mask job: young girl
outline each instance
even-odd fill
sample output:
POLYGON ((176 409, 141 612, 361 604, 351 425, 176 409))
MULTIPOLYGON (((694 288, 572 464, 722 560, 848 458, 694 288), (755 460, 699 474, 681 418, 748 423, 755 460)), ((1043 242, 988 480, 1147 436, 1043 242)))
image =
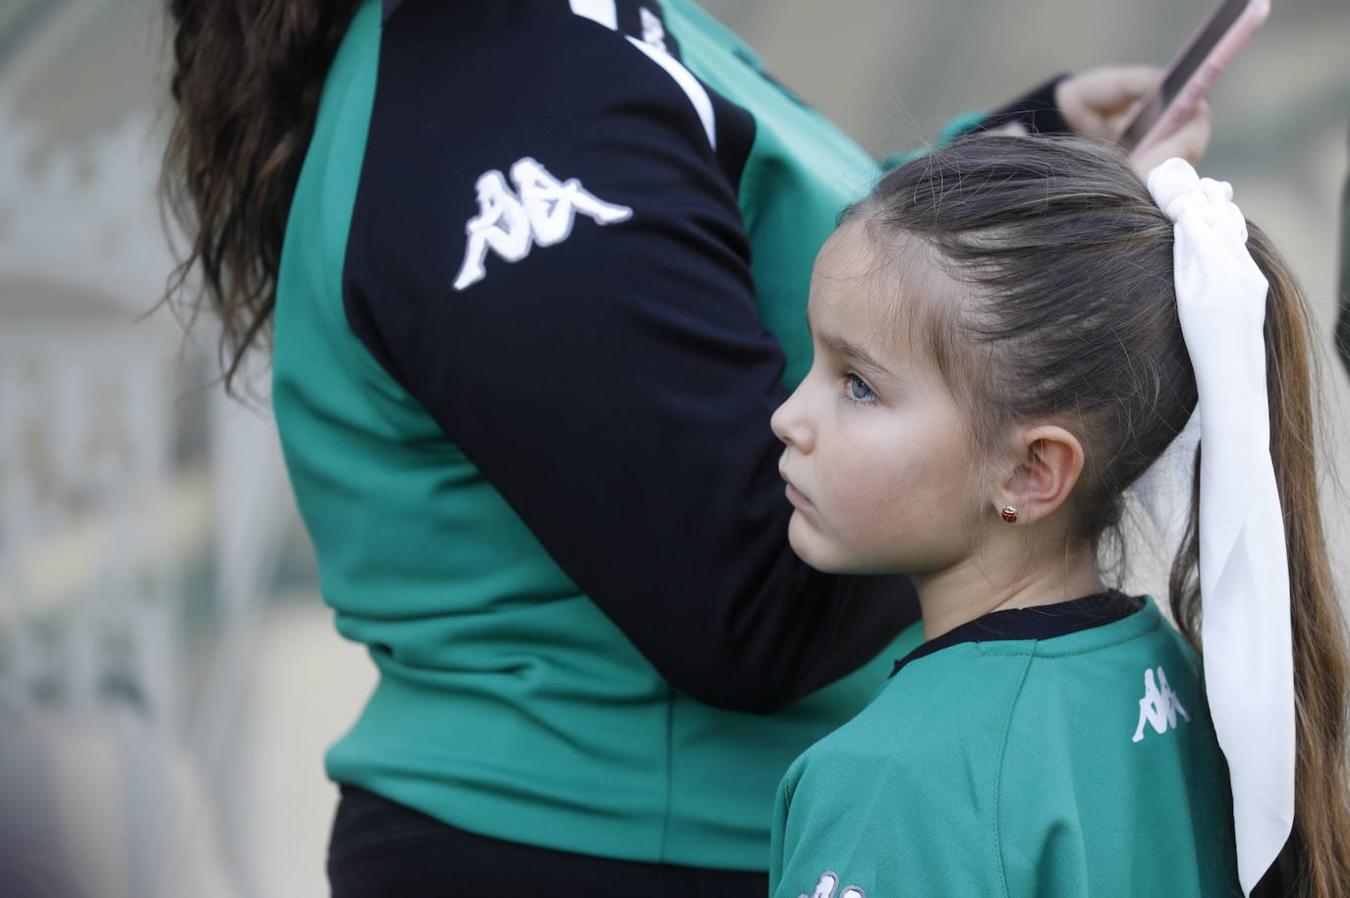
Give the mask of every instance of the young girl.
POLYGON ((1247 228, 1225 185, 1199 180, 1181 159, 1160 166, 1147 189, 1116 151, 1073 139, 971 137, 893 171, 851 212, 817 257, 808 315, 816 356, 807 378, 773 418, 792 515, 790 543, 810 565, 829 572, 912 572, 922 608, 925 642, 897 663, 888 687, 863 713, 800 756, 779 787, 771 873, 774 898, 897 898, 907 896, 1350 894, 1350 833, 1345 756, 1346 663, 1342 627, 1317 510, 1306 315, 1300 289, 1261 231, 1247 228), (1202 431, 1190 526, 1172 572, 1170 604, 1179 634, 1150 599, 1106 587, 1097 552, 1120 524, 1123 492, 1157 460, 1196 411, 1202 431), (1198 659, 1203 618, 1207 666, 1198 659))

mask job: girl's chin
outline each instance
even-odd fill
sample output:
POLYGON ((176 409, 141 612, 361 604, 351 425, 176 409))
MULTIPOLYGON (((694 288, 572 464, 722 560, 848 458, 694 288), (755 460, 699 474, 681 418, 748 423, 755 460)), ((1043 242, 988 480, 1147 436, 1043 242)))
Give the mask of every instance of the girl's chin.
POLYGON ((813 528, 804 519, 801 512, 794 510, 790 518, 788 526, 788 541, 795 554, 803 561, 814 568, 820 569, 817 563, 818 558, 817 545, 818 535, 812 532, 813 528))
POLYGON ((788 529, 789 543, 794 552, 801 560, 814 569, 824 573, 843 574, 859 572, 851 567, 836 546, 832 545, 800 511, 795 511, 791 517, 788 529))
POLYGON ((795 554, 810 567, 823 573, 846 575, 881 575, 905 573, 912 573, 915 568, 906 566, 912 560, 896 558, 885 555, 868 555, 853 551, 827 536, 800 511, 794 511, 788 526, 789 543, 795 554))

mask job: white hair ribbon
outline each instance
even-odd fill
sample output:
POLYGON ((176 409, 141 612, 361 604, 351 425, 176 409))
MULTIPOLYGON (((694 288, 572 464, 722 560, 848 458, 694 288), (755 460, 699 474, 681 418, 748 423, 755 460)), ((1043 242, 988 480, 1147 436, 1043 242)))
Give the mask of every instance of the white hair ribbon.
MULTIPOLYGON (((1263 328, 1268 284, 1246 248, 1247 228, 1228 183, 1199 178, 1187 161, 1172 157, 1147 176, 1148 191, 1174 225, 1174 274, 1180 323, 1197 382, 1199 399, 1196 415, 1201 449, 1199 509, 1199 563, 1205 684, 1212 720, 1230 771, 1240 884, 1247 896, 1276 858, 1291 833, 1294 812, 1295 714, 1288 563, 1282 513, 1272 461, 1263 328)), ((1169 451, 1159 463, 1174 467, 1179 454, 1169 451)))

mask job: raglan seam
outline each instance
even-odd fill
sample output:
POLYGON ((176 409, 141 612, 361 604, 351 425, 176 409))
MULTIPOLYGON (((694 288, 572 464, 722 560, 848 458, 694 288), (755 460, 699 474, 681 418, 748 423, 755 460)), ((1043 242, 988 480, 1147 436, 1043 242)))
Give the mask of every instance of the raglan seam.
POLYGON ((669 81, 684 98, 683 108, 689 111, 704 138, 706 148, 716 167, 718 139, 716 108, 709 93, 709 86, 680 59, 663 48, 658 48, 627 32, 620 26, 611 27, 606 23, 573 8, 570 13, 577 19, 614 36, 627 52, 635 52, 649 64, 661 69, 669 81))
POLYGON ((362 186, 365 181, 365 173, 371 157, 372 127, 380 95, 380 74, 383 67, 383 40, 385 23, 392 12, 392 7, 384 13, 378 28, 379 34, 375 55, 375 74, 357 176, 358 180, 353 196, 339 274, 339 285, 342 319, 347 334, 360 348, 350 356, 363 369, 359 376, 366 381, 381 379, 394 386, 430 418, 430 411, 414 392, 398 367, 392 353, 378 351, 370 342, 380 336, 379 328, 364 292, 357 289, 350 273, 354 248, 353 236, 362 204, 362 186), (368 334, 353 321, 353 312, 359 308, 369 318, 372 333, 368 334))
POLYGON ((1000 885, 1004 898, 1009 898, 1008 878, 1004 853, 1000 821, 1002 779, 1007 757, 1012 723, 1035 656, 1034 651, 1029 653, 1019 653, 1027 658, 1015 692, 1009 705, 1000 746, 998 760, 995 770, 994 796, 992 817, 994 845, 998 863, 1000 885))
MULTIPOLYGON (((358 305, 368 310, 368 304, 364 297, 356 295, 348 276, 351 259, 353 229, 361 202, 360 187, 370 153, 370 126, 378 99, 384 27, 384 17, 376 26, 375 69, 368 108, 365 113, 366 127, 363 136, 357 173, 358 179, 347 214, 347 222, 337 279, 341 319, 344 329, 343 336, 351 339, 356 346, 344 345, 337 350, 344 358, 361 367, 357 377, 382 391, 394 390, 401 394, 400 399, 413 402, 426 413, 425 406, 412 392, 390 355, 387 362, 352 321, 352 312, 358 305)), ((390 420, 381 403, 372 401, 371 405, 384 420, 390 420)))
MULTIPOLYGON (((675 59, 700 85, 713 103, 715 142, 711 149, 717 165, 726 179, 739 209, 743 227, 749 233, 751 224, 745 220, 746 203, 743 188, 745 173, 756 156, 755 149, 759 143, 761 130, 759 122, 744 104, 716 85, 707 73, 701 73, 696 61, 697 53, 685 54, 681 48, 688 45, 687 36, 681 36, 681 23, 691 10, 685 9, 673 11, 668 3, 656 0, 660 8, 667 40, 676 45, 675 59), (733 117, 739 115, 750 133, 750 139, 742 146, 736 142, 737 133, 734 127, 722 128, 723 116, 719 115, 718 103, 724 104, 733 117)), ((705 21, 720 29, 720 24, 708 16, 705 21)), ((628 35, 630 42, 637 42, 633 36, 628 35)))
POLYGON ((1048 655, 1042 653, 1044 640, 1033 640, 1029 649, 1023 650, 987 652, 981 643, 975 644, 981 658, 1021 657, 1026 659, 1024 668, 1006 718, 995 777, 993 817, 994 839, 999 865, 999 874, 1004 898, 1010 897, 1000 817, 1002 802, 1002 791, 1003 773, 1007 763, 1011 730, 1032 665, 1037 661, 1048 661, 1094 654, 1104 649, 1115 648, 1153 635, 1165 622, 1159 617, 1143 630, 1113 641, 1102 643, 1085 649, 1048 655))

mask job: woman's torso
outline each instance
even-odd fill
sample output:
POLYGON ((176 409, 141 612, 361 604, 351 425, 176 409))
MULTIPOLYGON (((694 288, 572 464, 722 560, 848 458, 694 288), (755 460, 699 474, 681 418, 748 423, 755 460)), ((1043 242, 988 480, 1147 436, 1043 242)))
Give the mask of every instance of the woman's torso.
MULTIPOLYGON (((768 717, 715 710, 673 690, 615 625, 575 586, 509 504, 397 378, 397 361, 384 358, 372 329, 353 319, 348 240, 352 230, 407 227, 406 222, 377 220, 379 203, 357 209, 359 189, 377 150, 387 171, 391 150, 371 127, 377 98, 420 60, 381 53, 381 5, 371 0, 360 9, 333 66, 286 232, 275 317, 274 405, 296 497, 317 552, 322 591, 344 636, 368 645, 381 680, 358 721, 327 755, 330 775, 472 832, 533 845, 614 858, 746 870, 764 869, 772 791, 794 755, 859 711, 881 686, 901 643, 838 683, 768 717)), ((804 312, 811 260, 843 205, 864 192, 878 170, 861 150, 758 73, 751 55, 698 9, 680 1, 653 19, 636 4, 620 4, 617 26, 677 57, 718 100, 748 111, 749 131, 728 116, 718 151, 718 171, 740 204, 762 320, 783 346, 789 386, 810 366, 804 312)), ((558 3, 444 4, 433 18, 439 30, 423 51, 466 60, 459 78, 451 67, 437 88, 445 106, 418 112, 471 157, 499 131, 485 119, 494 104, 537 116, 539 128, 585 128, 551 107, 531 108, 520 85, 568 75, 547 66, 568 40, 631 54, 629 42, 558 3)), ((406 242, 427 260, 443 254, 458 268, 464 247, 428 244, 410 227, 406 242)), ((474 181, 485 168, 474 160, 458 172, 453 201, 472 208, 474 181)), ((412 17, 429 5, 408 0, 389 23, 406 43, 412 17)), ((412 181, 405 186, 435 205, 449 187, 412 181)), ((487 278, 504 278, 514 269, 489 252, 487 278)), ((406 286, 396 260, 382 281, 393 292, 406 286)), ((538 446, 538 465, 549 465, 548 446, 538 446)), ((606 4, 572 3, 582 13, 606 4)))

